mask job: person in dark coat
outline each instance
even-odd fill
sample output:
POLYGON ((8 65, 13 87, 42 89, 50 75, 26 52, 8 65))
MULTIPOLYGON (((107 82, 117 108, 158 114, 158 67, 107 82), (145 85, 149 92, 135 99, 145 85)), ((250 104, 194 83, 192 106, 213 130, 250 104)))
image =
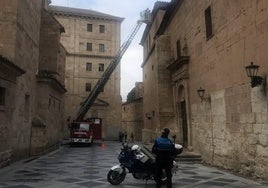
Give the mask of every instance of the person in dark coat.
POLYGON ((127 132, 126 130, 124 134, 125 142, 127 142, 127 132))
POLYGON ((122 142, 123 142, 124 134, 123 132, 119 131, 119 141, 122 142))
POLYGON ((156 188, 161 188, 161 180, 162 170, 164 169, 166 173, 167 179, 167 188, 172 188, 172 173, 173 159, 174 155, 173 154, 175 149, 175 145, 172 142, 168 137, 170 130, 167 128, 165 128, 162 133, 161 137, 160 137, 156 139, 152 148, 152 152, 156 154, 156 188))
POLYGON ((132 131, 131 133, 131 141, 133 144, 134 140, 134 135, 132 131))

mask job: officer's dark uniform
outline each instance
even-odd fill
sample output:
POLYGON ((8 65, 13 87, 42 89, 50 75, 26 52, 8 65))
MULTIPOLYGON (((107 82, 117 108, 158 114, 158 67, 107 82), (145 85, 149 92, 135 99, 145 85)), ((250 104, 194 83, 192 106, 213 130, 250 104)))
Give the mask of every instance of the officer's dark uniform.
POLYGON ((171 140, 168 137, 169 131, 170 133, 169 129, 165 128, 164 131, 160 137, 156 139, 152 149, 152 152, 156 154, 156 175, 157 181, 156 188, 161 188, 161 180, 162 170, 165 169, 167 178, 167 188, 172 188, 172 173, 171 171, 173 163, 173 154, 175 147, 171 140))

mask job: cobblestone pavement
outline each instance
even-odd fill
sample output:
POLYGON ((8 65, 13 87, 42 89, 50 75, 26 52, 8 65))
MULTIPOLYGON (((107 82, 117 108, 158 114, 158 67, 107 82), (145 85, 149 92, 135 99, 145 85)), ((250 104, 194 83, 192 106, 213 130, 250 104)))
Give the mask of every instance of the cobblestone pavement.
MULTIPOLYGON (((114 187, 133 188, 138 187, 151 188, 155 188, 155 182, 151 180, 146 183, 145 181, 133 179, 132 175, 128 174, 125 180, 120 185, 116 186, 110 185, 107 181, 106 177, 109 170, 112 166, 118 164, 116 150, 120 150, 121 144, 117 142, 104 142, 102 143, 96 143, 89 147, 74 147, 64 146, 56 151, 32 160, 26 160, 15 163, 7 167, 0 169, 0 188, 88 188, 110 188, 114 187)), ((208 167, 198 164, 180 163, 179 166, 180 169, 178 173, 173 176, 173 187, 190 188, 190 187, 201 188, 205 188, 210 187, 214 188, 219 187, 237 188, 248 187, 268 187, 268 186, 243 178, 231 174, 217 169, 208 167)))

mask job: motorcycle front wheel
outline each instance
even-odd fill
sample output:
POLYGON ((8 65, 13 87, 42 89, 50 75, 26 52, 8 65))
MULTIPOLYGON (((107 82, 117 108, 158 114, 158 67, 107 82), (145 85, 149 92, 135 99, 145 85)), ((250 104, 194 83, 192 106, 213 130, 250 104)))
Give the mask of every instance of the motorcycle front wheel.
POLYGON ((112 184, 113 185, 117 185, 123 182, 126 176, 126 172, 125 170, 120 174, 118 171, 110 170, 107 175, 107 178, 108 182, 112 184))

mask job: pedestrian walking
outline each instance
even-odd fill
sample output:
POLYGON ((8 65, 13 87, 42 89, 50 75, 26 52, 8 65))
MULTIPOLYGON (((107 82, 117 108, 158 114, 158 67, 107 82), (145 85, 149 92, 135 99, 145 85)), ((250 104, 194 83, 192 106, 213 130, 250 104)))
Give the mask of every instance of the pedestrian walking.
POLYGON ((132 131, 131 134, 131 142, 134 143, 134 135, 132 131))
POLYGON ((125 140, 126 143, 127 141, 127 132, 126 130, 124 134, 125 140))
POLYGON ((119 142, 123 142, 124 134, 123 132, 119 131, 119 142))
POLYGON ((162 170, 164 169, 166 173, 167 179, 167 188, 172 188, 172 173, 171 171, 173 163, 173 158, 174 154, 175 146, 172 142, 168 137, 170 130, 167 128, 165 128, 162 133, 161 137, 159 137, 156 139, 152 148, 152 152, 156 154, 156 188, 161 188, 161 180, 162 170))

